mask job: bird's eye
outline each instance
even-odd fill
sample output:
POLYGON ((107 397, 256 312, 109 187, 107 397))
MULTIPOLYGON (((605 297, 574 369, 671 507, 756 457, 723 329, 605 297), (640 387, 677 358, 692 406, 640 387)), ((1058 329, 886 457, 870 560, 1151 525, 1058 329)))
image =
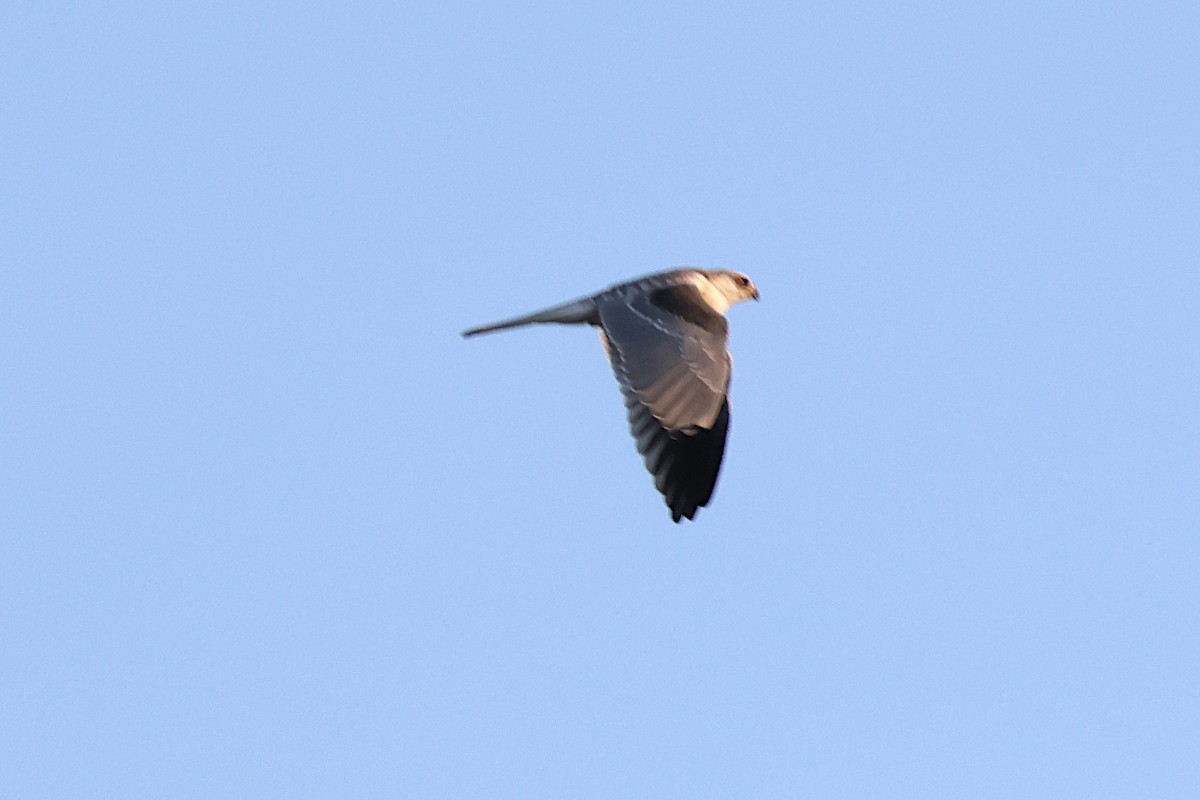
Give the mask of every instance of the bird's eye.
POLYGON ((748 285, 749 281, 745 276, 739 276, 737 279, 740 285, 744 286, 748 285))

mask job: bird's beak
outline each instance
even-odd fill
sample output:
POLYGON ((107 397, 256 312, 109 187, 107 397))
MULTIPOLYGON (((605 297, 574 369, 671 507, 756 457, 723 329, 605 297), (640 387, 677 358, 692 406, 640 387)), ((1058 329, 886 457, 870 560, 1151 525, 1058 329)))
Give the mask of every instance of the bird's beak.
POLYGON ((759 291, 756 286, 752 291, 751 296, 755 301, 760 301, 760 296, 759 291))

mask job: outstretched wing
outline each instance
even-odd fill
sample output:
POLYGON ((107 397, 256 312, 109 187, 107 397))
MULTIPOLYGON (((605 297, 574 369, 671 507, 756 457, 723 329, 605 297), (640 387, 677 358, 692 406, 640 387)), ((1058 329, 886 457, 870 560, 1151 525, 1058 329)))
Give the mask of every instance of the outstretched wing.
POLYGON ((718 475, 729 425, 728 389, 732 362, 726 348, 728 332, 726 320, 703 301, 697 289, 689 284, 652 288, 634 284, 616 288, 597 297, 597 309, 606 350, 625 399, 632 435, 676 522, 682 517, 692 518, 698 508, 709 503, 718 475))

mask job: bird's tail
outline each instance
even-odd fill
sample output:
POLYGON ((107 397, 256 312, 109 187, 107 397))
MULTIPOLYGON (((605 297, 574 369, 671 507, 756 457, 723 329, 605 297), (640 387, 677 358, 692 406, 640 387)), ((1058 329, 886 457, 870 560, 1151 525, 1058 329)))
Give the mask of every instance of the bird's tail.
POLYGON ((480 334, 537 323, 584 324, 598 324, 599 320, 594 297, 587 297, 525 315, 473 328, 463 332, 464 338, 480 334))

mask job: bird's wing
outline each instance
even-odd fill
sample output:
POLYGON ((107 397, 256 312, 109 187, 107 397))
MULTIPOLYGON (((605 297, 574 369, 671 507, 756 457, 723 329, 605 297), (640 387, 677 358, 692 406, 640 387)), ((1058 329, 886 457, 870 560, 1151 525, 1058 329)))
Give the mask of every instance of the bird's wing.
POLYGON ((728 331, 726 319, 705 303, 696 288, 687 284, 659 286, 637 282, 602 293, 595 301, 607 353, 625 399, 632 434, 659 491, 663 493, 675 521, 682 517, 692 518, 697 508, 709 502, 721 464, 729 422, 728 388, 732 363, 726 347, 728 331))

